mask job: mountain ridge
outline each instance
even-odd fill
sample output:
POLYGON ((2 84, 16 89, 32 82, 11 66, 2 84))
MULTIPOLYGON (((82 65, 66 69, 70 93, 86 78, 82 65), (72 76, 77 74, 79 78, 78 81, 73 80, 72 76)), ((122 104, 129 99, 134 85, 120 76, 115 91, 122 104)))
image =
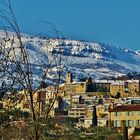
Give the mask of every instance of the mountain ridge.
MULTIPOLYGON (((129 49, 118 47, 114 47, 113 45, 109 45, 104 43, 96 42, 85 41, 66 39, 48 39, 35 36, 30 36, 26 34, 22 34, 22 41, 24 45, 26 48, 29 58, 29 62, 31 63, 32 67, 32 72, 34 73, 35 77, 34 79, 36 83, 38 82, 45 67, 52 61, 55 56, 60 54, 60 48, 61 50, 61 59, 62 66, 60 67, 64 70, 61 71, 62 77, 62 79, 63 83, 65 79, 65 75, 68 70, 72 72, 76 81, 84 77, 90 76, 94 79, 99 79, 103 77, 116 76, 114 77, 126 74, 129 72, 140 72, 140 55, 139 51, 134 51, 129 49)), ((53 79, 56 79, 57 69, 57 67, 59 60, 57 59, 56 61, 57 65, 55 63, 49 70, 47 75, 48 77, 47 82, 52 83, 53 79)), ((1 37, 3 33, 0 33, 1 37)))

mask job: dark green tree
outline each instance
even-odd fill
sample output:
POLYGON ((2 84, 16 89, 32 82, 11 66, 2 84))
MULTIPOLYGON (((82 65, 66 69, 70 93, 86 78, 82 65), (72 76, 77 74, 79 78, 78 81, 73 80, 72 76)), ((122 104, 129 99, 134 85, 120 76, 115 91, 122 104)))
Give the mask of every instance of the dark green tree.
POLYGON ((128 127, 125 125, 123 132, 123 140, 128 140, 128 127))
POLYGON ((97 122, 97 115, 96 106, 94 106, 93 109, 93 117, 92 122, 93 126, 97 126, 98 125, 97 122))

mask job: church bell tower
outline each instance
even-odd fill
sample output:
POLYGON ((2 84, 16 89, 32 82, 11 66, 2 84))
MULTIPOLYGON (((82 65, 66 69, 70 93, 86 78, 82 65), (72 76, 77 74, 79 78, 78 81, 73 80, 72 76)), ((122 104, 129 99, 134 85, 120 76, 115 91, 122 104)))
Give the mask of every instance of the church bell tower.
POLYGON ((72 83, 73 82, 72 73, 71 72, 67 72, 66 77, 66 83, 72 83))

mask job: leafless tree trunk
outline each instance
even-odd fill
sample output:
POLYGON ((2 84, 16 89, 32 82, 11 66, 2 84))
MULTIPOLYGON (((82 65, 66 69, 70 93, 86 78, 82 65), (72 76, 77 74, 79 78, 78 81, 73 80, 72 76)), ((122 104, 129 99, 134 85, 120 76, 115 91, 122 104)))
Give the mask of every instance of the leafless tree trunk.
MULTIPOLYGON (((10 0, 0 0, 0 23, 1 27, 4 31, 2 37, 0 37, 0 90, 1 94, 6 92, 9 91, 14 88, 23 89, 26 91, 27 97, 29 94, 29 101, 30 107, 32 114, 32 123, 34 130, 34 136, 33 136, 35 140, 39 140, 41 134, 42 134, 43 130, 42 123, 46 124, 49 116, 49 114, 57 98, 57 95, 59 91, 60 78, 61 60, 61 47, 58 51, 58 53, 54 58, 48 65, 47 63, 47 67, 44 73, 42 73, 42 78, 41 82, 45 82, 47 75, 48 70, 51 66, 54 61, 56 61, 56 57, 60 61, 57 61, 58 67, 58 73, 57 84, 55 89, 55 93, 56 95, 51 104, 47 109, 47 110, 43 116, 43 121, 44 122, 40 122, 40 117, 41 117, 39 113, 36 112, 33 97, 34 93, 39 89, 33 89, 33 77, 27 51, 22 41, 20 30, 13 11, 10 0), (9 33, 9 31, 13 31, 15 33, 9 33)), ((58 39, 58 32, 54 26, 52 26, 58 39)), ((15 103, 18 104, 22 99, 21 97, 21 100, 15 103)), ((40 108, 39 104, 39 108, 38 112, 39 112, 40 108)), ((13 104, 14 108, 15 104, 13 104)))

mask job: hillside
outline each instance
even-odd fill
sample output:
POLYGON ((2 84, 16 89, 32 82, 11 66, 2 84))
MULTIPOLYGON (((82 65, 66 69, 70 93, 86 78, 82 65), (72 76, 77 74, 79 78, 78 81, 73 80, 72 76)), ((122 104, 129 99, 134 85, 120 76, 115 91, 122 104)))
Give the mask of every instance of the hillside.
MULTIPOLYGON (((34 79, 37 83, 40 78, 42 72, 45 67, 47 67, 47 64, 51 62, 53 59, 58 53, 59 48, 61 48, 62 56, 61 54, 62 64, 62 72, 61 70, 62 75, 62 79, 64 79, 66 71, 70 71, 74 73, 74 77, 76 80, 80 79, 84 77, 90 76, 94 79, 99 79, 103 77, 113 76, 117 76, 125 74, 129 72, 140 72, 140 56, 139 52, 137 52, 127 49, 118 47, 114 47, 114 46, 102 43, 73 40, 67 39, 42 39, 38 37, 33 37, 26 35, 22 35, 22 40, 28 52, 29 59, 31 64, 32 64, 32 70, 35 76, 34 79)), ((58 67, 56 66, 56 62, 58 65, 59 59, 58 57, 57 59, 49 70, 47 77, 48 77, 47 81, 52 83, 52 82, 54 78, 55 80, 58 67)), ((1 35, 2 37, 2 32, 1 35)))

